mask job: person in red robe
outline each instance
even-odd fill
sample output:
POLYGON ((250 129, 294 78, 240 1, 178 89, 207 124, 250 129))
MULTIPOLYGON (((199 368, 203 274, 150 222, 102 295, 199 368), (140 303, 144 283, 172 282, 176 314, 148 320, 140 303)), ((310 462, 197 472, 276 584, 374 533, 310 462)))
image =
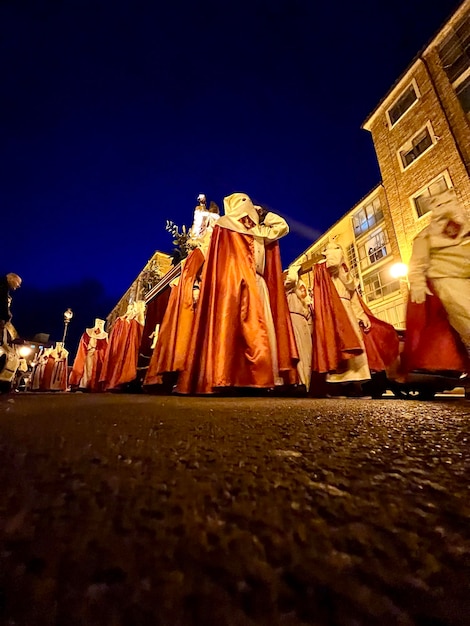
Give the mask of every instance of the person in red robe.
POLYGON ((189 231, 190 235, 188 246, 191 250, 186 258, 181 263, 181 269, 177 281, 172 281, 171 295, 162 322, 154 331, 157 335, 154 348, 144 381, 144 386, 164 385, 159 389, 164 389, 174 385, 178 372, 184 369, 192 333, 196 306, 199 293, 199 286, 202 269, 214 226, 219 218, 219 210, 215 203, 211 202, 208 211, 206 207, 206 197, 201 193, 198 197, 198 206, 194 209, 193 223, 189 231))
POLYGON ((432 285, 428 281, 427 286, 428 291, 424 302, 418 302, 408 301, 406 319, 406 331, 404 347, 401 357, 400 373, 405 379, 409 373, 415 370, 420 370, 432 372, 443 372, 447 371, 460 372, 470 372, 470 358, 457 332, 450 324, 446 310, 440 300, 432 291, 432 285))
POLYGON ((176 391, 183 394, 210 394, 227 388, 246 388, 269 389, 284 382, 297 383, 296 365, 298 357, 287 301, 283 285, 278 239, 288 233, 288 225, 281 217, 271 212, 267 212, 261 225, 258 212, 247 194, 236 193, 224 199, 225 214, 214 226, 201 279, 201 288, 185 367, 178 379, 176 391))
POLYGON ((69 380, 70 386, 74 389, 84 390, 94 392, 103 391, 103 383, 99 382, 104 359, 108 344, 108 333, 104 330, 105 320, 96 317, 94 327, 86 329, 80 340, 76 356, 73 365, 69 380))
POLYGON ((204 262, 204 254, 199 248, 195 248, 186 259, 177 285, 173 286, 167 308, 159 330, 158 338, 154 349, 144 381, 144 385, 148 386, 162 383, 162 375, 183 370, 185 366, 193 327, 195 307, 195 290, 200 272, 204 262))
POLYGON ((356 290, 354 282, 344 261, 344 254, 336 242, 327 245, 338 250, 338 263, 320 262, 314 266, 314 289, 313 294, 314 310, 312 395, 324 395, 331 391, 339 391, 331 385, 340 385, 341 393, 354 396, 361 394, 372 374, 386 373, 388 369, 396 366, 399 352, 399 337, 393 326, 375 317, 362 300, 356 290), (338 286, 333 279, 342 286, 342 291, 338 291, 338 286), (354 305, 349 305, 352 300, 354 305))
POLYGON ((119 389, 124 385, 132 382, 136 379, 139 351, 145 320, 145 301, 139 300, 129 304, 126 313, 117 319, 112 328, 108 341, 108 345, 105 356, 100 377, 100 381, 106 391, 119 389))

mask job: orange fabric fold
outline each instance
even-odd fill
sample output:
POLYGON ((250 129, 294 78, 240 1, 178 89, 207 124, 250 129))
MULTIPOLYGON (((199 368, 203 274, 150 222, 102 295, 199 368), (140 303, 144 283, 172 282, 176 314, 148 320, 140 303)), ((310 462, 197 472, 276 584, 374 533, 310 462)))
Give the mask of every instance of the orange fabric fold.
POLYGON ((359 300, 363 309, 367 315, 371 324, 370 329, 366 332, 362 331, 370 372, 377 372, 384 371, 397 361, 399 354, 399 340, 398 333, 392 325, 374 316, 358 293, 359 300))
POLYGON ((159 384, 163 373, 180 371, 184 369, 192 333, 194 320, 193 287, 204 263, 204 256, 200 249, 196 248, 189 255, 184 265, 178 285, 172 288, 168 304, 160 329, 156 345, 151 358, 144 382, 145 385, 159 384))
POLYGON ((401 359, 401 372, 405 375, 414 370, 441 371, 468 371, 470 367, 469 360, 465 349, 457 333, 451 326, 448 320, 447 314, 439 298, 434 295, 426 297, 425 303, 418 304, 408 301, 406 319, 406 328, 405 343, 401 359))
POLYGON ((269 293, 271 307, 277 340, 278 362, 279 371, 284 380, 285 384, 295 384, 298 380, 297 368, 293 363, 297 363, 299 359, 294 333, 283 281, 279 243, 276 241, 265 245, 265 278, 269 293))
MULTIPOLYGON (((252 237, 223 228, 215 225, 203 270, 200 296, 198 301, 186 367, 180 374, 176 390, 180 393, 211 393, 222 387, 274 388, 273 366, 262 302, 258 293, 254 255, 254 243, 252 237)), ((287 362, 291 358, 290 368, 295 368, 296 351, 289 355, 283 352, 291 346, 289 337, 283 337, 281 333, 286 333, 291 324, 286 304, 287 317, 276 320, 276 325, 280 329, 278 339, 282 347, 283 367, 288 367, 287 362)), ((269 275, 267 281, 271 302, 277 302, 280 296, 276 292, 279 282, 269 275)), ((276 263, 274 258, 269 261, 269 272, 276 263)))
MULTIPOLYGON (((92 374, 87 389, 94 392, 103 391, 103 385, 100 381, 101 372, 107 345, 107 338, 97 339, 93 361, 92 374)), ((69 381, 70 386, 79 387, 84 373, 85 364, 90 336, 85 331, 81 338, 73 366, 69 381)))
POLYGON ((129 321, 125 319, 118 318, 115 323, 111 331, 108 342, 108 347, 105 355, 100 378, 100 382, 103 383, 105 391, 115 389, 124 384, 131 382, 136 378, 137 372, 137 364, 140 344, 142 338, 143 326, 134 319, 129 321))
POLYGON ((54 369, 55 359, 53 356, 49 356, 46 364, 44 369, 44 373, 40 385, 40 390, 46 391, 50 390, 53 370, 54 369))
POLYGON ((320 263, 314 266, 314 313, 313 336, 313 363, 312 368, 314 372, 323 373, 338 372, 344 370, 344 361, 363 352, 357 334, 352 325, 328 271, 325 263, 320 263))

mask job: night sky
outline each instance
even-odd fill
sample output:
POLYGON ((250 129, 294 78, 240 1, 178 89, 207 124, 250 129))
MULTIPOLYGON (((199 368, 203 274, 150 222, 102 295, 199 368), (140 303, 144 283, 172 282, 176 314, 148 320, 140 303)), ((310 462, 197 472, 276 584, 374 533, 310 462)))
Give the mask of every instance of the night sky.
POLYGON ((145 0, 0 0, 1 91, 0 110, 0 198, 2 217, 1 272, 15 271, 23 277, 23 287, 14 295, 13 322, 23 336, 45 331, 59 341, 63 311, 71 305, 76 314, 70 325, 71 342, 97 317, 105 317, 156 249, 171 252, 171 235, 165 231, 166 219, 190 226, 197 195, 202 192, 221 206, 223 197, 240 190, 284 216, 291 223, 291 234, 280 243, 284 267, 381 180, 370 135, 359 127, 415 56, 461 2, 454 0, 407 0, 322 3, 311 0, 145 0))

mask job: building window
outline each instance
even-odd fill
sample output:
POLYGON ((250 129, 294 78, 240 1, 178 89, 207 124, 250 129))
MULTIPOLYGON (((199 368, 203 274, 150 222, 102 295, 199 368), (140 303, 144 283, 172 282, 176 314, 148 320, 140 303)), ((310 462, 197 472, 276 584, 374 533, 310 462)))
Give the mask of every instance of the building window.
POLYGON ((399 158, 402 169, 405 169, 415 161, 431 147, 434 143, 432 133, 432 129, 429 123, 426 127, 420 131, 399 150, 399 158))
POLYGON ((358 236, 366 232, 373 227, 383 219, 383 213, 379 198, 377 197, 372 201, 364 206, 353 215, 353 227, 355 235, 358 236))
POLYGON ((391 253, 391 251, 387 234, 385 230, 381 228, 368 236, 366 240, 358 247, 360 264, 361 270, 365 270, 376 262, 380 261, 391 253))
POLYGON ((418 99, 419 96, 416 83, 413 81, 394 104, 388 109, 387 114, 390 126, 391 127, 405 114, 418 99))
POLYGON ((358 265, 358 259, 354 243, 352 243, 347 246, 346 251, 346 262, 350 271, 354 277, 357 285, 357 289, 362 297, 362 289, 360 283, 358 265))
POLYGON ((346 251, 346 261, 349 269, 354 275, 354 276, 358 277, 358 262, 355 248, 353 242, 347 246, 346 251))
POLYGON ((470 67, 470 14, 467 14, 460 23, 456 26, 439 47, 439 56, 441 60, 443 68, 452 84, 470 67))
POLYGON ((412 202, 416 211, 418 218, 429 212, 426 201, 427 198, 440 194, 452 186, 450 179, 449 174, 446 172, 431 181, 431 182, 412 197, 412 202))
POLYGON ((470 74, 456 89, 456 94, 464 111, 468 115, 470 112, 470 74))
POLYGON ((367 301, 370 302, 383 298, 400 290, 400 280, 394 279, 391 277, 389 264, 385 268, 363 277, 364 290, 367 301))

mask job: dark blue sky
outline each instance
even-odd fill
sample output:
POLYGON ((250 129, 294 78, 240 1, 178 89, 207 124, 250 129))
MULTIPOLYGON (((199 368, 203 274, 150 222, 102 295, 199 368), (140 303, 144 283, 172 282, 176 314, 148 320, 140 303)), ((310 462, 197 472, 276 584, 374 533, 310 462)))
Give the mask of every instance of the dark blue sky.
MULTIPOLYGON (((241 190, 295 222, 293 232, 281 245, 284 266, 307 247, 316 233, 326 229, 381 180, 371 139, 359 126, 420 49, 460 3, 454 0, 410 0, 319 3, 312 0, 175 0, 165 4, 156 0, 0 0, 1 91, 0 116, 0 199, 2 210, 2 269, 19 273, 24 278, 23 298, 53 290, 65 293, 81 292, 84 280, 93 279, 101 288, 101 309, 120 297, 156 248, 171 251, 171 237, 165 230, 166 219, 189 225, 197 194, 203 192, 221 206, 223 196, 241 190)), ((88 323, 109 311, 94 309, 96 301, 90 297, 88 323)), ((71 303, 64 301, 58 317, 71 303)))

